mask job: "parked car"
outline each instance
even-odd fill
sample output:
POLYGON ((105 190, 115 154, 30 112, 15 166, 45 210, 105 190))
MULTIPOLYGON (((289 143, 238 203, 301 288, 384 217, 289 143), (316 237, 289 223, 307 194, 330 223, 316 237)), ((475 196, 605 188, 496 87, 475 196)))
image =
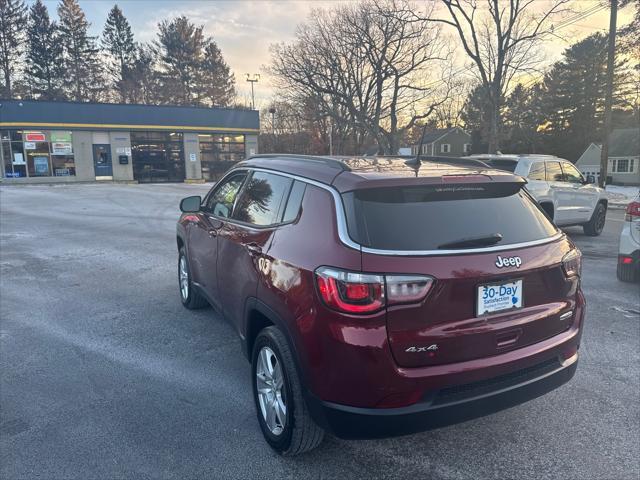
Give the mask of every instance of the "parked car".
POLYGON ((626 208, 625 217, 619 243, 619 252, 617 270, 617 276, 621 281, 630 282, 640 279, 640 192, 635 200, 629 203, 626 208))
POLYGON ((293 455, 317 447, 327 430, 342 438, 369 438, 410 433, 462 421, 510 407, 550 391, 570 380, 576 369, 586 303, 580 287, 581 253, 549 220, 524 187, 525 180, 508 172, 430 162, 410 166, 404 159, 336 158, 264 155, 238 163, 202 199, 196 196, 183 199, 177 228, 178 274, 182 304, 190 310, 212 304, 235 327, 252 368, 252 386, 259 424, 268 444, 280 454, 293 455))
POLYGON ((555 224, 562 227, 576 225, 582 225, 586 235, 597 236, 601 234, 605 224, 608 202, 606 192, 595 185, 595 177, 591 176, 584 178, 580 171, 569 161, 554 156, 540 155, 477 154, 466 157, 480 160, 492 167, 512 172, 527 178, 528 183, 526 188, 540 204, 555 224))

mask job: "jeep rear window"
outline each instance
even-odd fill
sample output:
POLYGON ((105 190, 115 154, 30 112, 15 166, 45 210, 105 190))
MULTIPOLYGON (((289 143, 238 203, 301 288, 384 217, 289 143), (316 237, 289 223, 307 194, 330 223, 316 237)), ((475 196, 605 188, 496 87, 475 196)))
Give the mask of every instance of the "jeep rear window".
POLYGON ((526 192, 522 191, 520 184, 467 184, 460 185, 381 188, 357 190, 343 194, 349 234, 353 240, 366 247, 389 250, 436 250, 440 246, 465 239, 499 235, 503 238, 495 246, 532 241, 547 238, 555 234, 556 229, 526 192))

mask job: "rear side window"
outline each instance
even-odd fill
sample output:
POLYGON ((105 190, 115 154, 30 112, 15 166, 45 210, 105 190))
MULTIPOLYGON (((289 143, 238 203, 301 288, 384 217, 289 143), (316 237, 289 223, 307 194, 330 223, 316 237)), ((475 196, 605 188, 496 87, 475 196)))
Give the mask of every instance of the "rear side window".
POLYGON ((254 172, 248 180, 239 198, 233 213, 233 219, 259 226, 267 226, 280 223, 281 211, 293 181, 289 178, 274 174, 262 172, 254 172))
MULTIPOLYGON (((481 185, 429 186, 365 189, 347 193, 343 195, 349 233, 352 239, 367 247, 390 250, 427 250, 448 249, 447 244, 473 239, 502 237, 490 245, 504 245, 544 239, 556 233, 556 229, 527 194, 521 190, 519 184, 503 184, 481 185)), ((469 245, 455 248, 472 248, 486 245, 469 245)))
POLYGON ((538 162, 531 164, 530 168, 529 173, 527 177, 532 180, 536 180, 545 181, 546 177, 545 170, 545 166, 544 162, 538 162))
POLYGON ((561 167, 560 162, 546 162, 546 180, 548 181, 563 182, 563 173, 561 167))

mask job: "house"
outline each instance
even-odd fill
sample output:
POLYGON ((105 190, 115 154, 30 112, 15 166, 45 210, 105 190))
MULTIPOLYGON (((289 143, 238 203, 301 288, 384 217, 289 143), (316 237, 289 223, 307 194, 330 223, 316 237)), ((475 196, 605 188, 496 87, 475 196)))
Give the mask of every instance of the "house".
MULTIPOLYGON (((640 185, 640 128, 628 128, 613 130, 609 137, 608 169, 607 174, 608 179, 607 183, 621 185, 640 185)), ((602 146, 592 143, 578 159, 575 166, 585 175, 592 175, 598 178, 600 173, 600 158, 602 146)))
POLYGON ((421 146, 415 144, 412 148, 412 154, 417 156, 419 152, 424 156, 449 156, 456 157, 471 154, 471 135, 467 133, 458 127, 453 127, 449 126, 448 128, 434 130, 426 132, 422 140, 421 146))

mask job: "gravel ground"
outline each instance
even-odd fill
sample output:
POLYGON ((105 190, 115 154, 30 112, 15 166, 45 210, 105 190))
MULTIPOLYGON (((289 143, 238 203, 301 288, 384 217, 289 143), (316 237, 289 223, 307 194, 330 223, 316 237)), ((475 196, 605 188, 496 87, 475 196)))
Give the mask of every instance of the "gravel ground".
POLYGON ((450 427, 401 438, 370 441, 344 441, 329 437, 316 452, 290 459, 273 454, 261 438, 250 391, 250 371, 233 330, 210 310, 190 312, 180 306, 176 276, 175 224, 179 198, 207 191, 207 185, 93 185, 0 187, 0 477, 4 479, 235 478, 340 478, 365 477, 451 479, 638 479, 640 475, 640 290, 638 285, 623 284, 615 278, 617 243, 624 212, 611 211, 602 237, 586 237, 578 227, 567 231, 584 252, 583 286, 589 306, 578 371, 571 383, 545 396, 497 414, 450 427))

